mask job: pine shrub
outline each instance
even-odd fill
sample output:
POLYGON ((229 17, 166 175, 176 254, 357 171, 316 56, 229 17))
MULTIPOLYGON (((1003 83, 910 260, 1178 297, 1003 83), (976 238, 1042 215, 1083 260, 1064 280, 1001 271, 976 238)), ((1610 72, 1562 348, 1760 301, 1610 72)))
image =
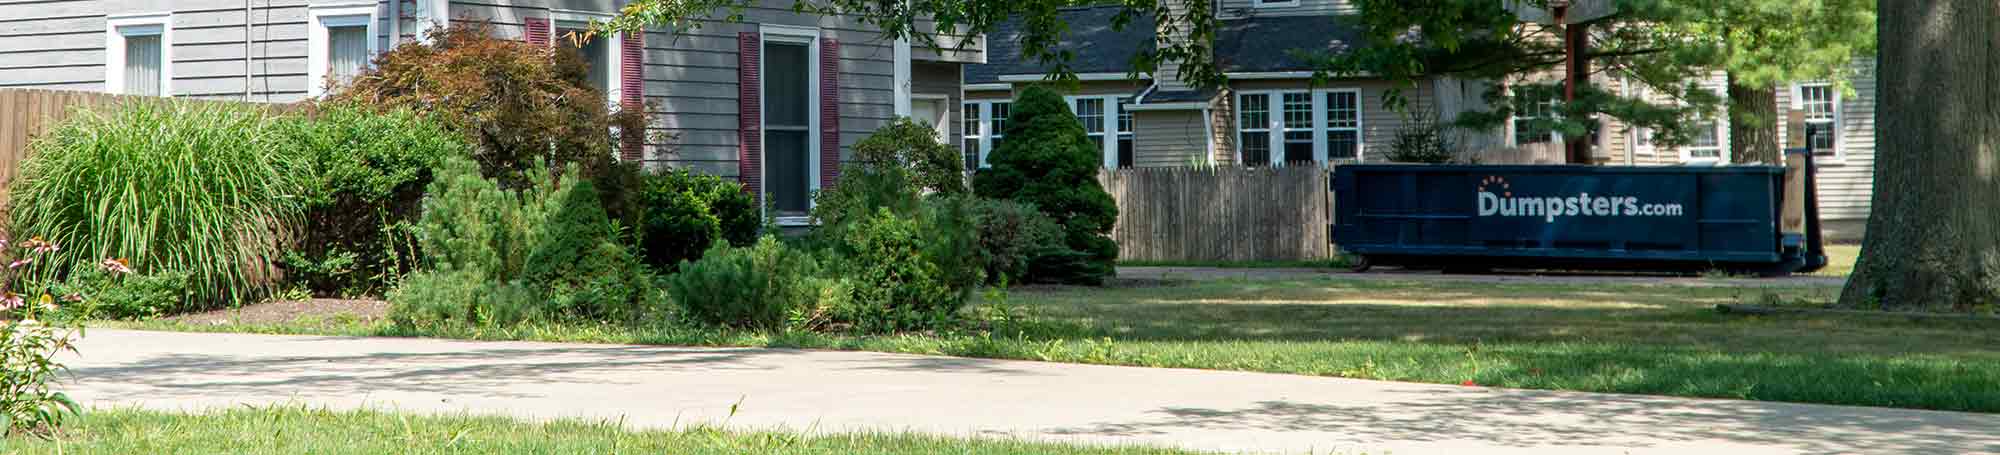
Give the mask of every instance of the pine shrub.
POLYGON ((1005 134, 1008 139, 988 156, 989 168, 980 170, 974 178, 974 191, 979 197, 1033 204, 1064 228, 1064 244, 1076 254, 1061 254, 1033 260, 1027 278, 1031 281, 1097 285, 1114 275, 1118 246, 1108 235, 1118 216, 1115 202, 1097 180, 1101 161, 1099 148, 1089 140, 1079 121, 1069 110, 1059 94, 1043 87, 1030 87, 1019 94, 1014 102, 1005 134))

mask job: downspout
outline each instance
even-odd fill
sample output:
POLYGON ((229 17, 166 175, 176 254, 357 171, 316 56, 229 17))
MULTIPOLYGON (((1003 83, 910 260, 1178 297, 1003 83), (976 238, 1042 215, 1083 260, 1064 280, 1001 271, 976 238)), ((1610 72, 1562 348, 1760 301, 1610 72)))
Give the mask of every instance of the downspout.
POLYGON ((245 20, 244 24, 245 34, 244 80, 245 84, 243 95, 243 101, 250 102, 254 92, 254 82, 253 71, 254 65, 252 56, 253 8, 253 0, 245 0, 245 20))

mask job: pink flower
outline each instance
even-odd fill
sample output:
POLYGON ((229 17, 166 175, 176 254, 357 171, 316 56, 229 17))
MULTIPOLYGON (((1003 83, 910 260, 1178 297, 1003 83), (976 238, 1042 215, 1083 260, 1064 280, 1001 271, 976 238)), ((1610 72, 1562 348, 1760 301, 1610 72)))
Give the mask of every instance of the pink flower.
POLYGON ((84 298, 81 294, 74 293, 63 296, 60 300, 65 303, 78 303, 84 301, 84 298))
POLYGON ((101 268, 106 271, 123 274, 129 274, 133 272, 127 259, 121 258, 109 258, 100 263, 101 268))
POLYGON ((1471 380, 1465 380, 1459 385, 1464 386, 1475 386, 1477 385, 1475 381, 1471 380))
POLYGON ((17 269, 23 266, 29 265, 34 262, 34 258, 21 258, 23 259, 16 260, 8 264, 8 269, 17 269))
POLYGON ((23 306, 25 302, 23 296, 11 292, 7 292, 0 299, 0 311, 4 311, 9 310, 23 306))
POLYGON ((36 253, 48 253, 61 250, 59 246, 41 237, 37 236, 19 244, 18 246, 36 253))
POLYGON ((0 249, 6 248, 10 242, 6 237, 0 237, 0 249))

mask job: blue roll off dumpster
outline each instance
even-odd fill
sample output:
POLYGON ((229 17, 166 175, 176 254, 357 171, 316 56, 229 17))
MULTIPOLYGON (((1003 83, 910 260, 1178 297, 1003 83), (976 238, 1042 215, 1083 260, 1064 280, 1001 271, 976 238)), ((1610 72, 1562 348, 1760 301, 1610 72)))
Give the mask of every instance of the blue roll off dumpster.
MULTIPOLYGON (((1379 265, 1482 271, 1496 268, 1653 270, 1683 272, 1715 269, 1772 276, 1815 270, 1826 263, 1815 236, 1781 230, 1786 188, 1786 168, 1771 166, 1685 167, 1637 167, 1513 165, 1356 165, 1337 166, 1334 173, 1335 209, 1334 241, 1343 251, 1360 257, 1358 268, 1379 265)), ((1817 224, 1816 210, 1806 209, 1808 222, 1817 224)), ((1809 179, 1804 200, 1811 206, 1809 179)))

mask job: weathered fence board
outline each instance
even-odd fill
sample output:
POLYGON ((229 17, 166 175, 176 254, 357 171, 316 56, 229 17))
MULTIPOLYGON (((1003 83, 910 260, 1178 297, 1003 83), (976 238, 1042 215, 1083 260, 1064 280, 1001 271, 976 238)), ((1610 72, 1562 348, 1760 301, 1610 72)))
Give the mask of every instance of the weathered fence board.
POLYGON ((1119 243, 1121 260, 1146 261, 1269 261, 1325 259, 1331 256, 1328 170, 1315 165, 1277 168, 1140 168, 1101 172, 1099 180, 1117 202, 1121 214, 1111 236, 1119 243))

